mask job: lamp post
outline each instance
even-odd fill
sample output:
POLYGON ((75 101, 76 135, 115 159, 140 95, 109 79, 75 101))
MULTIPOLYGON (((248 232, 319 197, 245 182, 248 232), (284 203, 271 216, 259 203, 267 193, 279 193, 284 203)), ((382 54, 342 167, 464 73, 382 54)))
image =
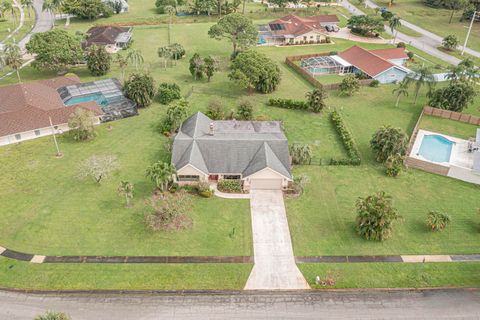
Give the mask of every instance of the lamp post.
POLYGON ((51 128, 54 141, 55 145, 57 151, 56 156, 58 158, 62 157, 62 154, 59 149, 58 143, 56 137, 55 130, 50 116, 49 119, 49 120, 51 128))
POLYGON ((462 57, 465 51, 466 47, 471 31, 473 24, 474 21, 477 13, 477 11, 474 11, 472 17, 470 24, 465 40, 461 53, 462 57))

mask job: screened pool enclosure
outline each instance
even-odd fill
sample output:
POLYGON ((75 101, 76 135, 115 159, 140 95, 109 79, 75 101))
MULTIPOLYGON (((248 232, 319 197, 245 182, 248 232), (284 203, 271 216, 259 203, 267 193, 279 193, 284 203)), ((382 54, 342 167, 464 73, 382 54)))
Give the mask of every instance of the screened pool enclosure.
POLYGON ((354 67, 349 63, 343 59, 338 56, 334 55, 328 56, 319 56, 307 58, 301 61, 301 67, 308 72, 314 76, 320 75, 335 74, 340 74, 353 73, 354 67))

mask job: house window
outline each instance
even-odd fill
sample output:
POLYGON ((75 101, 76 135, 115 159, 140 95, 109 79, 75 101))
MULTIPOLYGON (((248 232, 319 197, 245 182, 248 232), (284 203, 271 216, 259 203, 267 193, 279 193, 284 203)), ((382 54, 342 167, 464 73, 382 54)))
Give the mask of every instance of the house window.
POLYGON ((225 180, 240 180, 241 176, 239 175, 224 175, 223 178, 225 180))
POLYGON ((15 134, 15 139, 17 140, 21 140, 21 134, 15 134))
POLYGON ((34 132, 36 136, 40 136, 40 130, 34 130, 34 132))
POLYGON ((199 179, 199 175, 178 175, 178 181, 198 181, 199 179))
POLYGON ((305 42, 307 40, 307 36, 304 36, 303 39, 305 42))
POLYGON ((313 39, 314 38, 313 34, 311 37, 310 35, 310 39, 313 39))

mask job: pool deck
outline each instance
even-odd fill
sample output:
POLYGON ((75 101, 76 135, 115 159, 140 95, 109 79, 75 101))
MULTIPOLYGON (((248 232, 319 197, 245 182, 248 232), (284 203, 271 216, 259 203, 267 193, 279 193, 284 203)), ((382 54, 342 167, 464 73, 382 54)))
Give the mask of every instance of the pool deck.
POLYGON ((480 184, 480 172, 474 172, 473 167, 474 152, 468 152, 468 141, 466 140, 453 137, 439 133, 420 129, 418 133, 415 141, 409 156, 412 158, 446 168, 448 168, 447 176, 471 183, 480 184), (418 154, 422 142, 425 135, 439 135, 453 142, 451 154, 449 162, 436 162, 426 159, 418 154))

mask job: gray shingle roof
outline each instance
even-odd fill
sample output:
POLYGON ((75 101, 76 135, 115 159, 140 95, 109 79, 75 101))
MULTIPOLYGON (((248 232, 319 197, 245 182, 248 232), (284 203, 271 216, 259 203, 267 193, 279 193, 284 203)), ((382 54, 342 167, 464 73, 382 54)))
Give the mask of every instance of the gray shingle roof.
POLYGON ((201 112, 198 112, 183 122, 174 140, 172 155, 172 163, 179 169, 189 164, 206 173, 241 174, 246 177, 267 167, 291 179, 288 146, 288 142, 281 128, 280 121, 213 121, 201 112), (214 132, 210 135, 210 127, 212 123, 214 132))

